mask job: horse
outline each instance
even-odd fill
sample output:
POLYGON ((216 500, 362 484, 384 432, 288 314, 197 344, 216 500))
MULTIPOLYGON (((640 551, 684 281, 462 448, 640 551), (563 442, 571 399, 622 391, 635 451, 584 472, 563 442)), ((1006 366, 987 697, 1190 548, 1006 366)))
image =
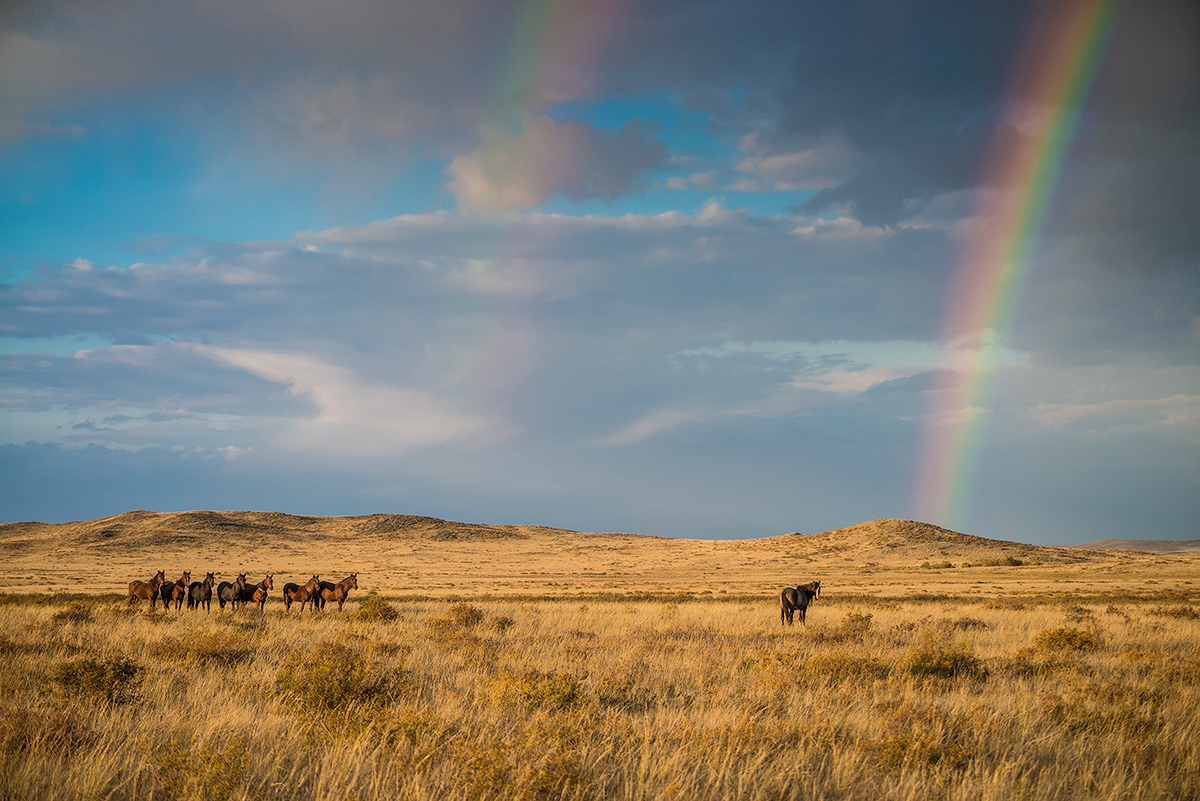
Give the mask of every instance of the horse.
POLYGON ((337 601, 339 613, 341 611, 350 590, 358 588, 356 572, 339 582, 335 583, 324 581, 320 582, 314 602, 314 606, 322 612, 327 601, 337 601))
POLYGON ((135 580, 128 585, 128 602, 131 607, 141 600, 149 600, 151 611, 155 608, 160 588, 165 581, 165 572, 160 569, 149 582, 135 580))
POLYGON ((211 607, 211 600, 213 593, 213 585, 215 581, 215 577, 213 573, 209 571, 202 582, 192 582, 188 589, 187 600, 187 605, 189 609, 195 608, 198 609, 202 604, 208 612, 211 607))
POLYGON ((219 603, 221 609, 225 608, 226 602, 230 604, 232 610, 236 610, 237 605, 241 600, 242 594, 246 587, 246 574, 239 574, 235 582, 231 583, 227 582, 221 582, 218 586, 217 594, 219 603))
POLYGON ((313 610, 317 609, 315 599, 320 583, 319 576, 314 574, 311 579, 303 587, 290 582, 284 585, 283 592, 285 607, 285 611, 289 611, 293 602, 299 602, 301 613, 306 603, 313 602, 313 610))
POLYGON ((793 625, 793 614, 798 610, 802 624, 805 624, 806 611, 811 601, 820 598, 820 581, 813 581, 808 584, 798 586, 794 588, 789 587, 782 590, 781 595, 781 626, 785 622, 789 625, 793 625))
POLYGON ((265 611, 265 604, 268 590, 273 590, 273 574, 268 574, 263 581, 255 585, 248 585, 242 591, 240 602, 244 603, 253 602, 258 603, 260 607, 260 611, 265 611))
POLYGON ((172 604, 177 612, 182 608, 183 600, 186 594, 190 580, 190 571, 185 571, 179 580, 172 582, 166 582, 160 588, 160 593, 164 606, 164 610, 169 610, 172 604))

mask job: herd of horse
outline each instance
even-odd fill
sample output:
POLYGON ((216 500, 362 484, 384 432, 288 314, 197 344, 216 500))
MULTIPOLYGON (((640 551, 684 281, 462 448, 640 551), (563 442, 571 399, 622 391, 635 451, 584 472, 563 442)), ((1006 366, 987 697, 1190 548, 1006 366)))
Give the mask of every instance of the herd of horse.
MULTIPOLYGON (((129 584, 128 597, 130 606, 149 599, 152 611, 160 597, 166 609, 180 610, 185 600, 188 608, 210 610, 212 597, 216 594, 221 610, 229 603, 234 610, 240 604, 257 603, 260 611, 264 610, 268 592, 274 588, 273 575, 267 575, 259 584, 249 584, 245 574, 239 574, 235 582, 222 582, 214 588, 214 573, 208 572, 203 581, 190 582, 190 572, 185 571, 177 581, 168 582, 160 569, 150 581, 135 580, 129 584)), ((285 608, 289 612, 293 603, 299 603, 301 613, 309 603, 313 611, 323 611, 327 602, 336 601, 340 613, 350 590, 358 588, 357 574, 353 573, 338 583, 323 581, 315 574, 304 584, 286 583, 282 589, 285 608)), ((781 590, 780 624, 793 625, 794 615, 798 612, 801 623, 806 625, 806 611, 812 601, 820 598, 821 589, 819 580, 806 584, 781 590)))
MULTIPOLYGON (((274 589, 273 575, 269 574, 257 584, 249 584, 245 573, 239 574, 235 581, 215 583, 215 574, 208 571, 202 581, 192 582, 190 571, 185 571, 177 581, 167 581, 164 571, 159 570, 150 581, 135 580, 128 585, 128 602, 131 607, 147 599, 151 610, 155 610, 158 600, 162 601, 164 610, 181 610, 186 600, 187 609, 210 611, 213 597, 217 598, 221 610, 228 604, 233 611, 240 605, 254 603, 264 612, 269 591, 274 589)), ((284 609, 289 611, 294 603, 299 603, 299 611, 303 612, 305 606, 311 604, 311 611, 323 611, 328 602, 335 601, 340 612, 351 590, 358 589, 357 574, 353 573, 339 582, 322 581, 316 573, 304 584, 286 583, 283 588, 284 609)))

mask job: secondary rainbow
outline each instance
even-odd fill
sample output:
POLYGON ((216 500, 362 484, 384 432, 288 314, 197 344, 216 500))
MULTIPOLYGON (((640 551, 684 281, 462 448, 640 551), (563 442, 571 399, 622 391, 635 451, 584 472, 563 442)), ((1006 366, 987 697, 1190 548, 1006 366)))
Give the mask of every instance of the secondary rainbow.
POLYGON ((1032 251, 1082 108, 1099 69, 1121 1, 1117 0, 1073 0, 1056 7, 1055 16, 1039 20, 1013 90, 1013 108, 1022 111, 995 145, 985 185, 993 188, 979 208, 980 227, 968 243, 951 291, 943 342, 969 356, 963 365, 943 370, 933 391, 918 475, 915 505, 918 518, 952 527, 961 526, 968 505, 995 373, 1022 288, 1029 274, 1032 251))

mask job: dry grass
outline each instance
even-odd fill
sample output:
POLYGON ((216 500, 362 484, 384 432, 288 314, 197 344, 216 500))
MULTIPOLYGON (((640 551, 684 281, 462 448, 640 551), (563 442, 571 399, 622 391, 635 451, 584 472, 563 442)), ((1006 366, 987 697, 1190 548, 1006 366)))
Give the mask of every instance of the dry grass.
POLYGON ((719 543, 461 524, 407 517, 311 518, 245 513, 132 514, 90 523, 0 525, 0 545, 9 569, 0 597, 0 799, 568 799, 601 798, 1156 799, 1200 797, 1200 560, 1186 557, 1045 549, 974 538, 907 521, 879 521, 824 534, 719 543), (275 574, 276 586, 317 573, 332 580, 358 570, 362 584, 342 613, 284 613, 276 590, 265 609, 149 614, 124 603, 124 584, 160 569, 275 574), (824 596, 809 609, 808 626, 780 627, 778 589, 820 577, 824 596))
POLYGON ((1200 785, 1200 620, 1175 610, 1194 607, 1198 599, 1067 603, 1031 596, 1018 611, 963 597, 931 601, 845 601, 832 595, 813 606, 808 627, 780 628, 773 600, 743 601, 409 601, 375 595, 362 605, 376 615, 286 615, 279 611, 171 615, 130 612, 119 602, 92 604, 87 615, 61 616, 66 604, 10 603, 1 607, 0 796, 7 798, 347 799, 594 798, 1161 798, 1196 797, 1200 785))

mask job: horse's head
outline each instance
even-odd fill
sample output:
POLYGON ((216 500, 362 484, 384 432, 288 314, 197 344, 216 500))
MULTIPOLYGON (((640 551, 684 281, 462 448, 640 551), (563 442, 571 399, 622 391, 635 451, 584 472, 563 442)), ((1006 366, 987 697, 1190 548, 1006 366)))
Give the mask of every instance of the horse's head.
POLYGON ((265 578, 262 585, 265 589, 272 590, 273 588, 273 574, 268 574, 265 578))
POLYGON ((215 580, 215 574, 211 572, 208 572, 205 577, 203 583, 211 587, 215 580))
POLYGON ((314 574, 310 580, 306 583, 306 587, 311 591, 315 591, 319 586, 320 583, 319 576, 320 575, 314 574))
POLYGON ((820 581, 813 581, 812 584, 814 591, 814 599, 819 599, 821 594, 820 581))
POLYGON ((152 581, 153 584, 158 585, 165 583, 165 571, 159 570, 155 575, 152 581))
POLYGON ((182 576, 178 583, 185 586, 190 583, 190 571, 185 571, 182 576))
POLYGON ((243 574, 239 574, 235 582, 236 585, 240 587, 244 587, 247 583, 246 573, 241 573, 243 574))
POLYGON ((348 586, 352 589, 358 589, 357 575, 356 573, 352 573, 349 578, 349 584, 348 586))

